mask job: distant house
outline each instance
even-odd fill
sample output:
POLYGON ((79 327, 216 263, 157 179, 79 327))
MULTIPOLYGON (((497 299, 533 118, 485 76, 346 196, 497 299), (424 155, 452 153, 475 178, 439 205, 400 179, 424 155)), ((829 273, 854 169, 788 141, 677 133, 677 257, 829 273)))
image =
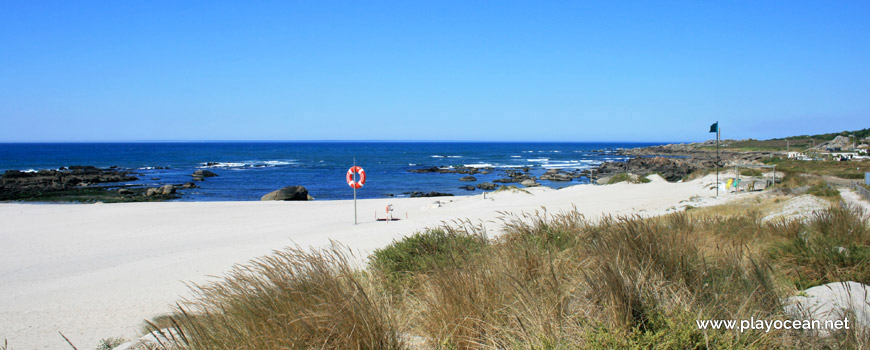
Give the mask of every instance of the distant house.
POLYGON ((788 152, 787 158, 788 157, 789 159, 802 160, 809 160, 809 159, 804 153, 800 152, 788 152))
POLYGON ((831 155, 835 160, 844 161, 852 160, 855 159, 859 159, 859 154, 854 152, 832 152, 831 155))

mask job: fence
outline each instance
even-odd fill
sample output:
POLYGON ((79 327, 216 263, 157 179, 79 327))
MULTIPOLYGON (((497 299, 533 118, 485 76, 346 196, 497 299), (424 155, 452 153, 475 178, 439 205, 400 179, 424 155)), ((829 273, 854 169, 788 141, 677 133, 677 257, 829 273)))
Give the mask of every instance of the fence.
POLYGON ((853 186, 854 190, 865 200, 870 201, 870 190, 863 186, 858 182, 855 182, 853 186))

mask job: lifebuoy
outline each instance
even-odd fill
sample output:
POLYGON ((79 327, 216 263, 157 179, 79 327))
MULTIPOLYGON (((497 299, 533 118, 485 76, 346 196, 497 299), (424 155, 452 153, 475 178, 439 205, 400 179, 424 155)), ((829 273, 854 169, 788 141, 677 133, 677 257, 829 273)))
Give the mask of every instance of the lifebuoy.
POLYGON ((364 171, 361 167, 357 166, 352 166, 348 171, 346 176, 346 180, 349 186, 356 189, 361 188, 365 183, 366 179, 366 175, 364 171), (358 172, 360 177, 358 181, 354 181, 354 174, 358 172))

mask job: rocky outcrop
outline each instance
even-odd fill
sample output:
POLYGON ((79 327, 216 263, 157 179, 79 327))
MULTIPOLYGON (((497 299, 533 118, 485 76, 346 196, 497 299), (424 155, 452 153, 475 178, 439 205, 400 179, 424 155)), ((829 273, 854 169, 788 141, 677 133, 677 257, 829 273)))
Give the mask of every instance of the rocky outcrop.
POLYGON ((476 190, 476 187, 471 185, 466 185, 464 186, 460 186, 459 189, 463 189, 468 191, 472 191, 476 190))
POLYGON ((630 173, 645 176, 649 174, 657 173, 667 180, 672 182, 679 181, 692 172, 700 168, 700 165, 692 161, 683 159, 662 157, 635 157, 626 162, 608 162, 601 165, 597 170, 601 177, 606 177, 621 173, 630 173))
POLYGON ((269 193, 261 197, 261 201, 272 201, 309 200, 310 197, 308 191, 305 187, 301 186, 288 186, 269 193))
MULTIPOLYGON (((799 295, 787 299, 784 308, 785 312, 797 318, 825 321, 841 321, 847 316, 851 322, 850 327, 864 330, 870 327, 870 286, 857 282, 850 281, 846 282, 836 282, 814 287, 801 291, 799 295)), ((822 330, 821 334, 828 336, 828 332, 822 330)))
POLYGON ((475 177, 471 176, 465 176, 461 178, 460 177, 459 181, 466 181, 471 182, 479 180, 475 177))
MULTIPOLYGON (((72 166, 56 170, 42 170, 35 172, 23 172, 16 170, 7 170, 0 178, 0 200, 25 200, 38 199, 42 197, 55 196, 66 192, 80 190, 95 184, 121 182, 138 180, 138 178, 125 171, 114 168, 102 169, 91 166, 72 166)), ((118 194, 113 190, 113 194, 118 194)))
POLYGON ((408 170, 409 172, 416 173, 430 173, 453 174, 461 174, 474 175, 479 173, 482 174, 488 174, 494 169, 490 167, 483 167, 479 168, 473 167, 437 167, 433 166, 429 167, 413 169, 408 170))
POLYGON ((215 177, 219 176, 215 173, 207 170, 205 170, 199 169, 201 170, 196 170, 191 176, 195 178, 202 178, 215 177))
POLYGON ((541 184, 536 182, 535 180, 529 179, 521 182, 521 185, 528 187, 536 187, 541 185, 541 184))
POLYGON ((562 182, 569 181, 573 180, 572 176, 562 173, 548 173, 543 175, 539 178, 542 180, 553 181, 560 181, 562 182))
POLYGON ((409 196, 414 198, 419 197, 429 197, 450 196, 455 196, 452 194, 448 193, 434 192, 436 191, 426 193, 418 191, 414 191, 409 193, 409 196))
POLYGON ((479 183, 481 184, 477 184, 476 187, 482 190, 494 190, 498 188, 499 186, 492 183, 479 183))

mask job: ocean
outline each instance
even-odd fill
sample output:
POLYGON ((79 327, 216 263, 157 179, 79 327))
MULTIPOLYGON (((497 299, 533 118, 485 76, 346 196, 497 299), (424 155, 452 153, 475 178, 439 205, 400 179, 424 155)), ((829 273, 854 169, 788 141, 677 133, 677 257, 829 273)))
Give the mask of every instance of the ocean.
MULTIPOLYGON (((657 145, 662 143, 557 143, 501 142, 323 142, 158 142, 122 143, 0 143, 0 171, 11 170, 32 171, 78 165, 129 169, 139 177, 138 181, 123 183, 129 185, 156 186, 189 182, 194 170, 205 169, 220 175, 198 183, 199 188, 180 190, 182 197, 178 201, 238 201, 259 200, 262 195, 285 186, 303 185, 316 200, 352 199, 353 192, 344 179, 347 171, 355 162, 365 170, 367 177, 366 185, 357 191, 358 198, 407 197, 410 191, 433 191, 463 195, 479 193, 458 188, 505 177, 500 170, 530 166, 532 175, 539 176, 549 169, 589 169, 607 161, 626 161, 628 157, 616 155, 618 149, 657 145), (476 174, 477 182, 464 182, 457 180, 465 174, 413 173, 408 170, 430 166, 445 167, 494 167, 496 171, 486 175, 476 174)), ((570 182, 539 181, 542 185, 557 188, 588 182, 584 177, 570 182)))

